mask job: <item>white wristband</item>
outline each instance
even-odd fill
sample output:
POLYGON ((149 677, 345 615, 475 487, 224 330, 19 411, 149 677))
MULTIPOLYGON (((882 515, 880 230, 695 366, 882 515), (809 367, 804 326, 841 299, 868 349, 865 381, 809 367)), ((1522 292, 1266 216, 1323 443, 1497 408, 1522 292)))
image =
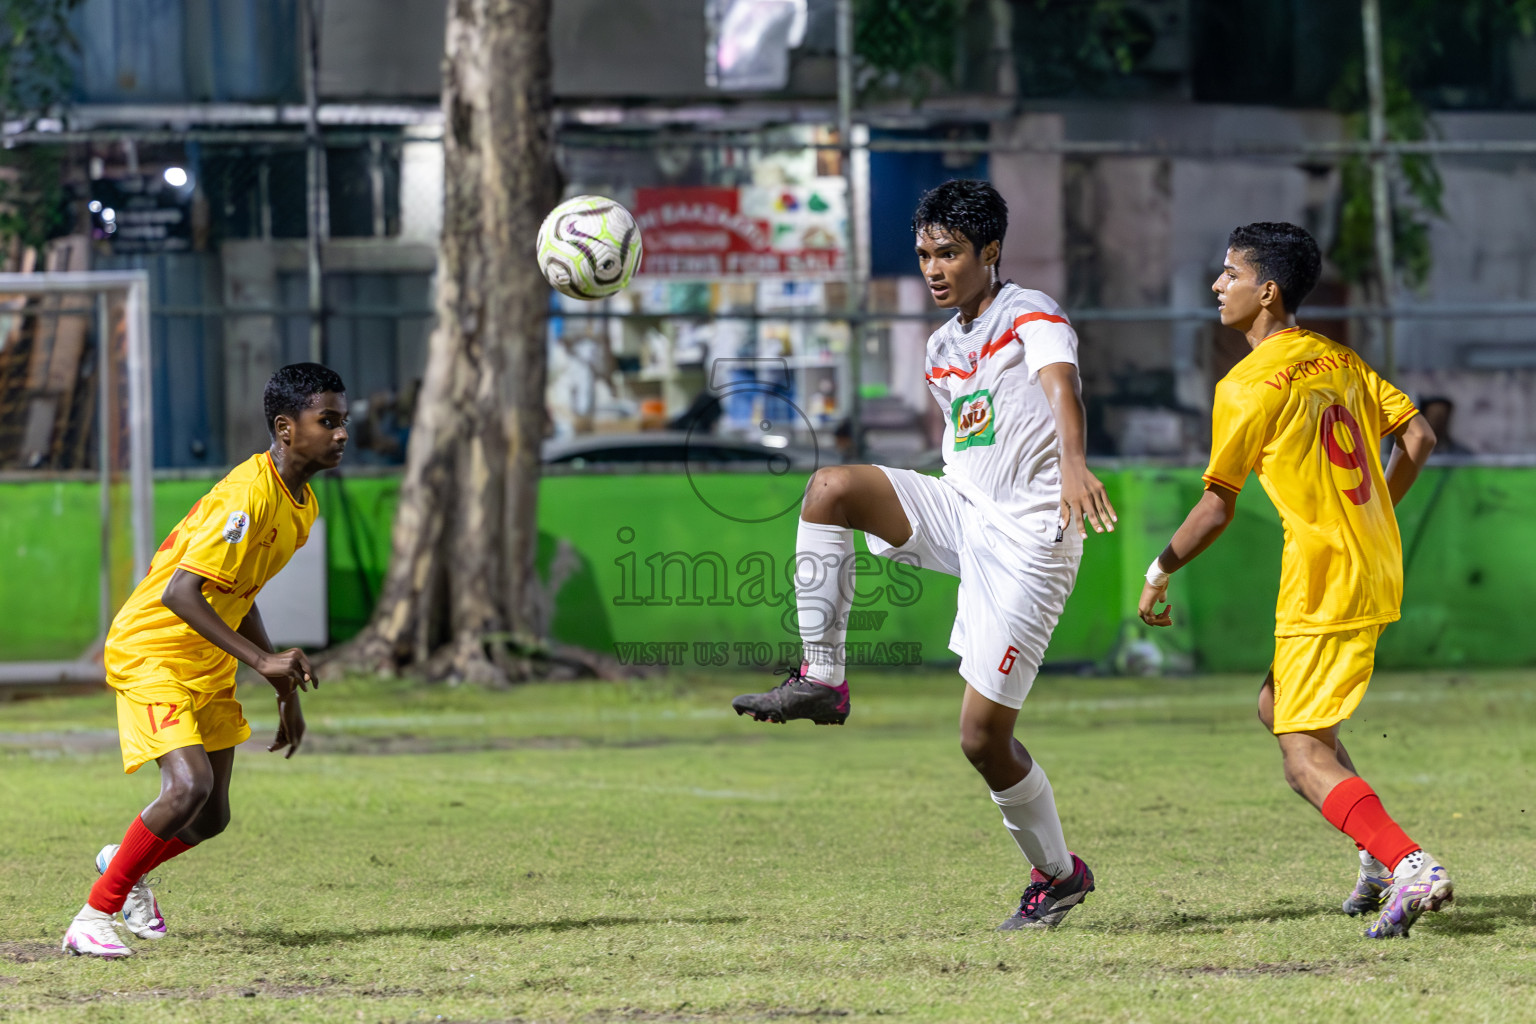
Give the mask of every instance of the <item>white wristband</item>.
POLYGON ((1153 560, 1146 573, 1146 582, 1153 588, 1160 589, 1165 588, 1171 575, 1161 568, 1160 557, 1153 560))

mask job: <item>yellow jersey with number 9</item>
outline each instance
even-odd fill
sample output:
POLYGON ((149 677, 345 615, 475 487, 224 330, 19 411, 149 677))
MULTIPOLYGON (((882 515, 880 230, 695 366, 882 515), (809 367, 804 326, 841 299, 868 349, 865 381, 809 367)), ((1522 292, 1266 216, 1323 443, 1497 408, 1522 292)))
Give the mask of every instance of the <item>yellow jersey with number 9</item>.
POLYGON ((1268 336, 1217 385, 1214 402, 1211 459, 1203 479, 1237 493, 1252 470, 1280 513, 1285 537, 1275 634, 1281 636, 1330 633, 1398 620, 1403 586, 1401 540, 1380 457, 1381 439, 1397 430, 1418 412, 1408 397, 1378 375, 1350 349, 1308 330, 1292 328, 1268 336))
POLYGON ((307 483, 301 496, 291 495, 267 452, 263 452, 240 464, 197 501, 156 552, 149 571, 115 617, 105 645, 104 657, 108 684, 121 691, 170 684, 210 694, 231 686, 237 661, 204 638, 162 603, 162 593, 178 567, 207 579, 202 592, 217 615, 234 630, 249 612, 259 591, 305 543, 318 512, 316 496, 307 483))

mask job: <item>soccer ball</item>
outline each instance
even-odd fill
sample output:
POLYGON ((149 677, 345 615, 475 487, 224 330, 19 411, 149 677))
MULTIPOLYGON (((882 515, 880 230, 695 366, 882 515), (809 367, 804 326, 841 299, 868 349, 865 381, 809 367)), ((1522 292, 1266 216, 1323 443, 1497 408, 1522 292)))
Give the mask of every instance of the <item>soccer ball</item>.
POLYGON ((639 228, 629 211, 614 200, 599 196, 583 195, 561 202, 543 221, 537 238, 537 256, 541 270, 552 287, 566 295, 577 299, 594 300, 609 296, 626 287, 642 260, 642 244, 639 228))

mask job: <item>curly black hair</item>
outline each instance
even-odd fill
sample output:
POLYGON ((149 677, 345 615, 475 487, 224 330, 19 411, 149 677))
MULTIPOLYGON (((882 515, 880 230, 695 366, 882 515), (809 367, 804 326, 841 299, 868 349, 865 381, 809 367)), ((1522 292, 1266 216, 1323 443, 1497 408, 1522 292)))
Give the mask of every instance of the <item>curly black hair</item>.
POLYGON ((1311 293, 1321 274, 1322 258, 1316 240, 1304 229, 1288 222, 1258 222, 1235 228, 1229 236, 1228 248, 1241 254, 1257 271, 1260 284, 1271 279, 1277 284, 1285 310, 1292 315, 1311 293))
POLYGON ((297 416, 302 410, 312 406, 317 396, 328 392, 345 393, 346 389, 341 377, 334 370, 317 363, 305 362, 287 365, 277 370, 266 383, 263 395, 264 412, 269 434, 275 438, 275 420, 278 415, 297 416))
POLYGON ((912 229, 915 234, 930 226, 941 227, 968 240, 978 254, 984 246, 993 241, 1002 244, 1007 228, 1008 215, 1007 204, 996 188, 986 181, 971 179, 952 179, 926 192, 920 199, 912 220, 912 229))

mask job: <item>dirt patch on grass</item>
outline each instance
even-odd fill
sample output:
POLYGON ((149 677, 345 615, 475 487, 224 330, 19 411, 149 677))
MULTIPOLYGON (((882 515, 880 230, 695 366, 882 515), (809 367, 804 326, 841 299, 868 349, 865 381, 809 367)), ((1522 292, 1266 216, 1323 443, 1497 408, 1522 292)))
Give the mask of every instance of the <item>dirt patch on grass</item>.
POLYGON ((692 1012, 685 1010, 636 1010, 632 1009, 602 1010, 578 1018, 593 1024, 688 1024, 708 1024, 712 1021, 785 1021, 790 1018, 799 1021, 833 1021, 851 1015, 851 1010, 801 1010, 786 1006, 744 1007, 738 1010, 699 1010, 692 1012))
POLYGON ((311 984, 286 984, 261 981, 242 985, 224 985, 201 989, 149 989, 136 991, 101 990, 60 997, 59 1001, 77 1004, 89 1004, 106 1000, 136 1002, 160 1000, 190 1000, 207 1001, 237 999, 289 999, 318 996, 376 999, 419 997, 425 994, 423 989, 375 985, 353 986, 339 980, 326 980, 311 984))
POLYGON ((844 1009, 775 1007, 755 1006, 715 1011, 688 1011, 685 1004, 674 1011, 652 1011, 630 1008, 597 1011, 579 1019, 597 1024, 652 1024, 682 1022, 704 1022, 762 1020, 833 1020, 851 1016, 851 1011, 844 1009))
POLYGON ((61 955, 57 946, 46 942, 0 942, 0 959, 16 963, 31 963, 61 955))
MULTIPOLYGON (((308 984, 255 981, 242 985, 223 985, 200 989, 148 989, 136 991, 106 990, 50 997, 50 1002, 86 1005, 108 1001, 118 1003, 168 1000, 209 1002, 231 1000, 293 999, 315 997, 368 999, 419 998, 429 994, 421 989, 368 984, 355 986, 335 978, 308 984)), ((716 1010, 692 1009, 686 1003, 668 1012, 627 1007, 599 1010, 572 1019, 588 1024, 715 1024, 728 1021, 833 1021, 851 1016, 853 1011, 837 1008, 801 1008, 782 1006, 744 1006, 716 1010)), ((476 1019, 475 1024, 535 1024, 540 1018, 513 1017, 487 1021, 476 1019)), ((20 980, 14 978, 0 977, 0 987, 20 980)), ((446 1019, 440 1024, 470 1024, 446 1019)))
MULTIPOLYGON (((590 748, 639 749, 675 746, 705 746, 723 743, 735 745, 762 742, 761 737, 717 736, 644 737, 628 739, 570 736, 480 737, 472 735, 440 735, 420 736, 408 733, 392 734, 318 734, 311 732, 305 735, 304 750, 318 753, 379 756, 476 752, 506 750, 564 750, 590 748)), ((259 737, 253 737, 251 744, 256 744, 259 737)))
MULTIPOLYGON (((484 737, 472 733, 447 735, 326 733, 309 730, 304 738, 303 751, 311 753, 382 756, 457 753, 508 750, 562 750, 586 748, 634 749, 673 746, 695 746, 728 743, 735 745, 763 742, 761 736, 643 737, 628 739, 570 736, 484 737)), ((106 753, 120 750, 117 730, 84 730, 78 731, 0 732, 0 749, 26 749, 39 756, 106 753)), ((264 752, 272 737, 264 731, 240 746, 246 752, 264 752)))
POLYGON ((23 749, 35 752, 94 753, 119 750, 119 741, 116 729, 100 730, 14 732, 0 732, 0 748, 23 749))
POLYGON ((1173 972, 1189 977, 1238 976, 1278 976, 1302 974, 1328 974, 1337 970, 1337 965, 1330 963, 1288 962, 1286 963, 1259 963, 1245 966, 1229 967, 1208 966, 1182 969, 1173 972))

